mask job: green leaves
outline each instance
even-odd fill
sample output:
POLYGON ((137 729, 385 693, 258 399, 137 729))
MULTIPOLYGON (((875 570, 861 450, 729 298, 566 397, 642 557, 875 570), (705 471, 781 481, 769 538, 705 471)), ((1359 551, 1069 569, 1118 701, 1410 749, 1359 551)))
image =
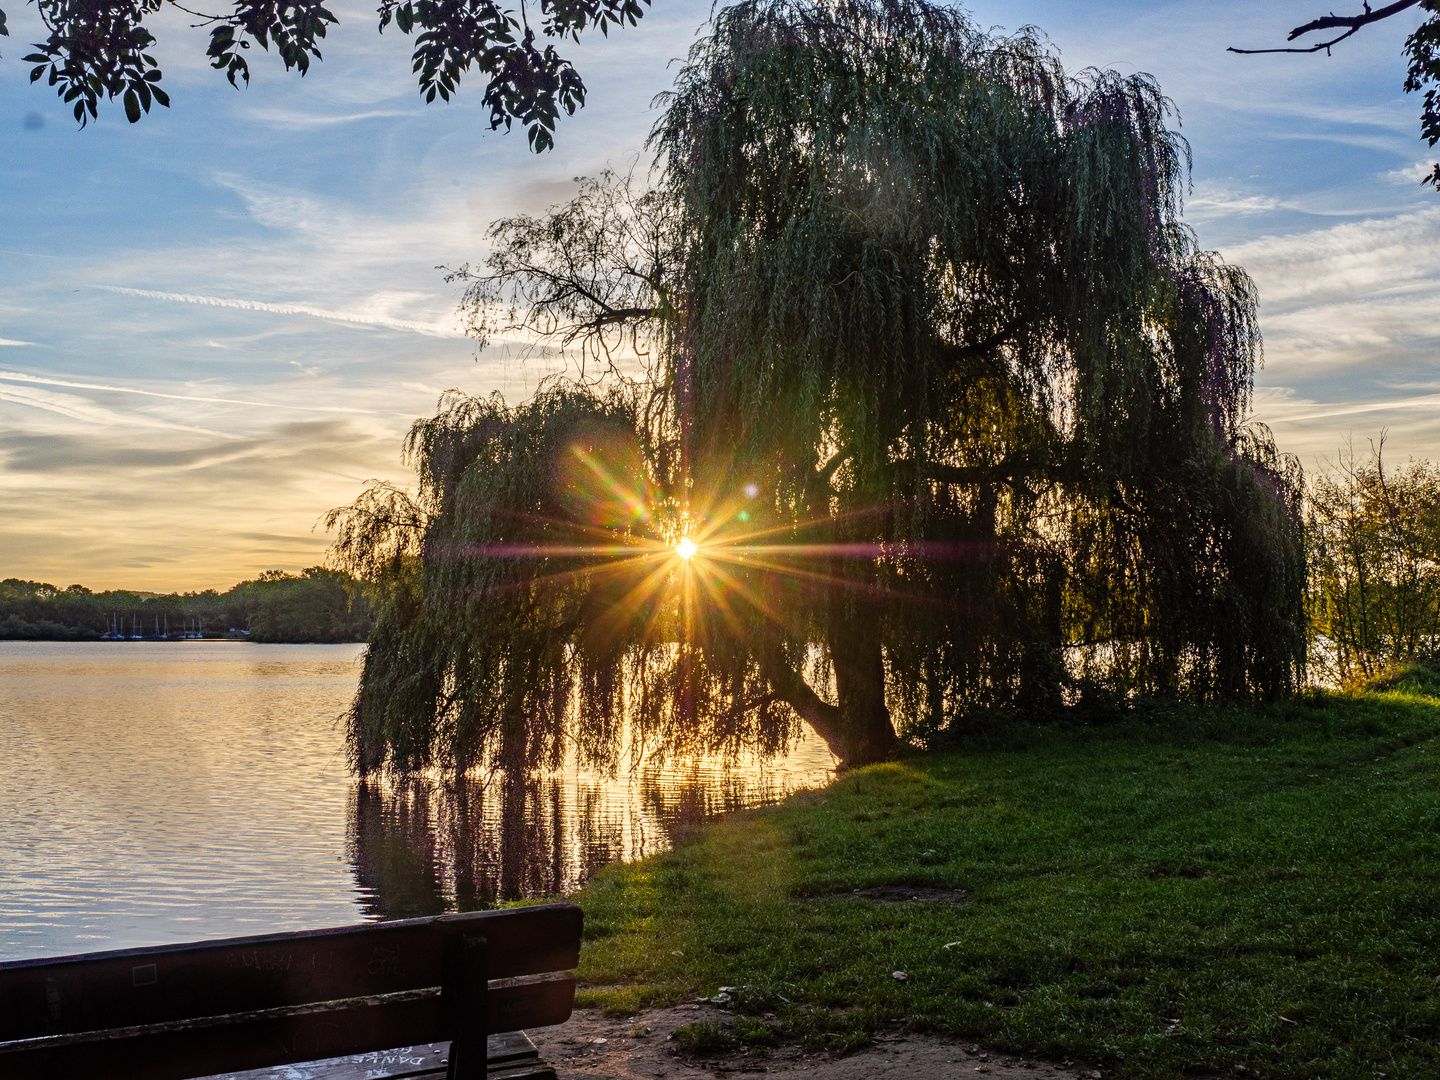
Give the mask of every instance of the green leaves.
MULTIPOLYGON (((538 46, 535 27, 494 0, 384 0, 378 12, 381 31, 392 22, 405 34, 419 30, 411 65, 427 104, 437 98, 448 102, 463 77, 473 66, 489 77, 482 101, 490 108, 490 129, 509 128, 517 121, 525 126, 531 149, 540 153, 553 147, 553 133, 561 111, 570 116, 585 103, 585 86, 571 63, 559 55, 553 45, 538 46)), ((548 0, 542 6, 541 36, 577 38, 582 29, 594 25, 608 36, 608 26, 628 21, 633 26, 644 13, 638 0, 548 0)))
MULTIPOLYGON (((525 18, 491 0, 383 0, 378 12, 381 32, 392 22, 406 35, 418 30, 411 66, 427 103, 450 100, 462 78, 473 66, 489 77, 482 101, 490 108, 490 129, 509 128, 517 121, 525 127, 531 149, 540 153, 553 147, 553 133, 561 111, 570 116, 585 103, 585 86, 570 61, 560 56, 552 44, 538 48, 536 31, 525 18)), ((607 35, 609 24, 628 22, 633 26, 644 13, 638 0, 546 0, 542 5, 541 36, 578 38, 581 29, 594 25, 607 35)))
MULTIPOLYGON (((1433 14, 1407 38, 1404 53, 1410 58, 1404 88, 1406 92, 1424 91, 1421 121, 1422 135, 1432 147, 1440 140, 1440 14, 1433 14)), ((1440 164, 1436 164, 1433 170, 1422 182, 1431 184, 1440 190, 1440 164)), ((1440 11, 1440 3, 1428 0, 1421 6, 1431 12, 1440 11)))
POLYGON ((268 51, 273 43, 287 71, 297 68, 302 76, 308 72, 312 55, 317 60, 322 58, 317 42, 326 36, 327 25, 339 23, 337 18, 320 3, 289 0, 241 0, 225 21, 212 28, 208 54, 215 69, 225 71, 229 82, 238 87, 238 80, 249 81, 248 63, 241 54, 253 41, 268 51))
MULTIPOLYGON (((513 335, 580 369, 520 406, 454 397, 409 439, 429 517, 376 635, 352 718, 351 745, 360 768, 532 764, 570 738, 588 741, 598 762, 617 750, 607 734, 628 719, 664 748, 778 748, 803 716, 842 758, 879 756, 893 744, 892 718, 919 741, 988 713, 1020 718, 1067 708, 1095 722, 1141 694, 1183 695, 1202 700, 1288 693, 1304 679, 1303 558, 1298 470, 1243 419, 1259 343, 1250 278, 1198 249, 1179 216, 1189 154, 1154 80, 1095 71, 1072 79, 1036 31, 1005 38, 984 34, 954 9, 914 0, 750 0, 717 10, 713 33, 695 46, 652 136, 659 176, 649 191, 611 174, 585 183, 569 203, 493 225, 486 274, 461 269, 469 329, 482 340, 513 335), (698 526, 692 600, 677 602, 668 547, 698 526), (578 447, 611 496, 568 499, 566 456, 578 447)), ((553 48, 486 0, 413 0, 388 12, 418 29, 415 67, 427 94, 447 98, 469 66, 452 42, 520 36, 483 54, 493 123, 526 122, 534 149, 548 148, 557 115, 583 102, 584 84, 553 48)), ((545 8, 555 29, 625 16, 626 7, 578 4, 545 8)))
POLYGON ((668 356, 667 380, 692 386, 696 471, 779 476, 781 505, 832 543, 894 545, 895 556, 839 564, 847 599, 817 618, 854 621, 869 590, 934 599, 933 618, 891 607, 880 620, 893 709, 916 731, 973 708, 1018 707, 1080 695, 1072 664, 1109 670, 1124 690, 1226 696, 1287 691, 1298 683, 1304 654, 1298 471, 1242 423, 1259 345, 1254 291, 1245 273, 1199 251, 1179 216, 1189 148, 1169 127, 1170 105, 1153 80, 1100 71, 1069 78, 1039 34, 986 35, 954 10, 917 2, 750 0, 717 11, 714 32, 694 47, 652 137, 683 215, 685 348, 668 356), (910 542, 972 553, 952 558, 900 554, 910 542), (845 464, 818 484, 822 463, 838 452, 845 464))
POLYGON ((82 127, 97 116, 100 99, 122 97, 127 117, 133 124, 155 102, 168 106, 168 98, 154 89, 161 76, 156 59, 146 52, 156 40, 142 24, 142 18, 158 9, 161 0, 141 0, 133 5, 100 5, 90 0, 39 0, 37 7, 51 34, 23 59, 34 65, 30 77, 32 84, 44 77, 66 104, 73 104, 73 113, 82 127))
MULTIPOLYGON (((538 153, 551 148, 558 116, 572 114, 585 103, 585 87, 573 65, 548 44, 541 48, 521 6, 519 14, 494 0, 382 0, 378 12, 381 32, 393 21, 405 35, 419 31, 412 63, 426 102, 451 99, 463 75, 475 67, 490 78, 482 101, 489 107, 491 128, 510 127, 516 120, 526 127, 531 148, 538 153)), ((153 59, 143 54, 155 41, 143 22, 175 0, 39 0, 36 5, 51 34, 25 61, 34 64, 32 83, 46 77, 82 125, 98 116, 99 101, 120 97, 127 119, 135 124, 154 102, 168 107, 169 98, 155 85, 161 76, 153 59)), ((205 19, 211 30, 206 57, 237 88, 250 81, 247 51, 254 45, 277 54, 286 69, 306 75, 312 61, 321 61, 320 43, 338 18, 319 0, 236 0, 231 12, 205 19)), ((541 0, 540 36, 577 38, 590 25, 607 34, 610 24, 635 24, 644 12, 639 0, 541 0)), ((8 36, 4 13, 0 10, 0 36, 8 36)))

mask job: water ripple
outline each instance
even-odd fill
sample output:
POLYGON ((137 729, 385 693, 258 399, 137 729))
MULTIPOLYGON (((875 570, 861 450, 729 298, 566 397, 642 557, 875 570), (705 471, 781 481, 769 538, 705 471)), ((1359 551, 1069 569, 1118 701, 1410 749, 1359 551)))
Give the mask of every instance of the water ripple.
POLYGON ((728 771, 717 761, 700 761, 611 776, 571 766, 554 776, 507 784, 420 778, 397 784, 357 783, 346 771, 339 717, 355 689, 362 646, 265 646, 231 642, 53 644, 0 642, 0 960, 332 925, 491 906, 498 899, 569 891, 604 864, 657 851, 712 814, 772 800, 827 779, 832 761, 820 743, 805 740, 783 762, 728 771))

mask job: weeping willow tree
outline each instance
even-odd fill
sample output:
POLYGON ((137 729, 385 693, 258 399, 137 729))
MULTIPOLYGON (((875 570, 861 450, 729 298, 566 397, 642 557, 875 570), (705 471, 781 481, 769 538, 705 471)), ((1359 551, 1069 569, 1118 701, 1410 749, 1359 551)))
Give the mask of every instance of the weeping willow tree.
POLYGON ((1091 70, 1072 78, 1037 34, 986 35, 956 11, 915 0, 753 0, 717 12, 713 32, 694 47, 650 139, 656 170, 644 188, 608 174, 545 215, 498 222, 486 268, 461 270, 472 329, 483 338, 516 333, 582 361, 581 373, 518 406, 454 395, 410 433, 419 497, 379 488, 332 517, 343 562, 388 581, 390 600, 372 641, 350 723, 357 768, 494 765, 514 770, 558 757, 572 738, 585 756, 613 761, 627 719, 646 745, 668 750, 778 748, 808 723, 845 764, 884 759, 901 733, 951 727, 979 711, 1059 709, 1083 684, 1206 700, 1288 693, 1304 677, 1303 562, 1298 470, 1246 416, 1259 349, 1254 288, 1245 273, 1200 250, 1180 218, 1189 149, 1167 125, 1171 107, 1151 78, 1091 70))

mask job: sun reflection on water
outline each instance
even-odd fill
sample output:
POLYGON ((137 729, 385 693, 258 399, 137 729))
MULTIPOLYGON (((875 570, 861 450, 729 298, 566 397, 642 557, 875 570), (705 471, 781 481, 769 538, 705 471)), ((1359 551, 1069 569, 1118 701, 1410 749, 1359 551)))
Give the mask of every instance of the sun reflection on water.
POLYGON ((556 773, 507 785, 503 776, 456 781, 435 774, 396 782, 360 783, 347 773, 339 715, 355 691, 360 645, 263 646, 232 642, 80 643, 0 642, 0 903, 0 960, 339 925, 355 921, 489 906, 498 899, 568 892, 607 863, 660 851, 710 815, 773 800, 830 778, 832 760, 819 740, 803 739, 784 758, 766 765, 699 757, 608 773, 569 763, 556 773))
POLYGON ((390 781, 357 782, 351 799, 348 853, 368 918, 388 919, 484 908, 504 900, 569 893, 610 863, 641 858, 669 848, 690 831, 719 814, 774 802, 801 788, 823 784, 832 776, 832 759, 818 739, 804 739, 782 762, 726 764, 721 757, 697 757, 613 775, 569 764, 557 774, 508 780, 505 776, 455 778, 434 774, 390 781))

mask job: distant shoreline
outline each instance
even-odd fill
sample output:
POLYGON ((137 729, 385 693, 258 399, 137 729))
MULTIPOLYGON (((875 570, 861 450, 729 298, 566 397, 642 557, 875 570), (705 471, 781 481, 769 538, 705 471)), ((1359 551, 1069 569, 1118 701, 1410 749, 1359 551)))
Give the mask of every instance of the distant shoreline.
POLYGON ((79 637, 71 638, 49 637, 13 637, 0 637, 0 645, 11 643, 42 644, 104 644, 127 645, 182 644, 207 645, 221 643, 235 643, 257 645, 365 645, 369 639, 359 638, 337 640, 293 639, 268 638, 261 640, 240 636, 209 636, 201 638, 172 638, 110 639, 102 637, 79 637))
POLYGON ((0 581, 0 640, 55 641, 112 641, 247 640, 259 643, 359 643, 367 641, 374 626, 377 597, 374 586, 345 572, 314 566, 296 575, 273 569, 228 590, 163 594, 117 590, 95 592, 77 583, 61 589, 50 583, 10 578, 0 581))

